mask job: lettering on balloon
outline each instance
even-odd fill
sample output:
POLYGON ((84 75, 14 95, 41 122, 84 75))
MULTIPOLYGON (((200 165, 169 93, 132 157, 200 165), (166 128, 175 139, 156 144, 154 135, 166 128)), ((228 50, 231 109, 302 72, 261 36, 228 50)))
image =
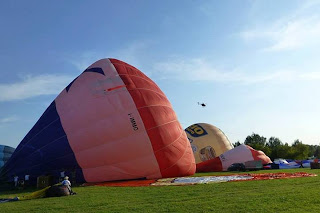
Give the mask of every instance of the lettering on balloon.
POLYGON ((133 113, 129 113, 128 115, 132 126, 134 131, 137 131, 139 129, 135 120, 132 114, 133 113))
POLYGON ((190 126, 185 130, 185 131, 189 133, 191 136, 195 137, 199 137, 205 135, 207 135, 208 134, 205 129, 200 126, 201 125, 195 124, 190 126))

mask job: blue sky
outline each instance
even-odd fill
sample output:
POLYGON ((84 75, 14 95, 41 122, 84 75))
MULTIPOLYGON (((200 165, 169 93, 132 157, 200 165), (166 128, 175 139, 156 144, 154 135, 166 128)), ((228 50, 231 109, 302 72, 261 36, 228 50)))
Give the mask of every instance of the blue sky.
POLYGON ((213 124, 223 130, 231 142, 244 141, 246 137, 254 132, 267 137, 275 136, 290 144, 296 139, 300 139, 306 144, 320 145, 320 130, 318 122, 320 117, 320 50, 320 1, 271 0, 221 1, 146 1, 138 0, 116 1, 98 0, 84 1, 11 0, 0 2, 0 92, 0 143, 16 147, 48 106, 65 86, 96 60, 108 57, 120 59, 138 68, 156 82, 170 100, 183 127, 202 122, 213 124), (201 108, 196 102, 205 102, 207 107, 201 108))

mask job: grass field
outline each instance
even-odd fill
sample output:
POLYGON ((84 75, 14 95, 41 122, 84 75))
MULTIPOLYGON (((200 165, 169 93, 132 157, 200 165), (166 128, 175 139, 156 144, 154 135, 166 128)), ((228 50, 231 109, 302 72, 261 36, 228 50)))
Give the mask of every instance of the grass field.
MULTIPOLYGON (((204 184, 184 186, 160 186, 138 187, 103 187, 99 186, 81 187, 73 187, 78 195, 65 197, 45 198, 32 200, 12 202, 0 204, 0 213, 8 212, 12 213, 17 212, 123 212, 274 212, 320 212, 320 170, 302 169, 294 169, 292 170, 263 170, 249 173, 284 172, 305 172, 317 174, 317 177, 311 177, 284 179, 233 182, 204 184)), ((21 196, 27 192, 11 191, 6 192, 0 192, 0 198, 4 198, 21 196)), ((235 173, 226 172, 222 173, 207 173, 197 174, 194 176, 235 174, 235 173)))

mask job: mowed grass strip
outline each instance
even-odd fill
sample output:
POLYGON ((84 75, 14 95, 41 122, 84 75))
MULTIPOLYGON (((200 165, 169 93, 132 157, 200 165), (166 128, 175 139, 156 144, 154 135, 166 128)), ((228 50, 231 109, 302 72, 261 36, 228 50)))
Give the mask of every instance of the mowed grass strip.
MULTIPOLYGON (((65 197, 46 198, 24 201, 20 201, 0 204, 0 212, 110 212, 295 212, 299 213, 304 212, 319 212, 320 208, 320 170, 302 169, 295 169, 291 170, 262 170, 249 173, 304 172, 313 173, 319 175, 316 177, 309 177, 285 179, 231 182, 193 185, 185 186, 129 187, 104 187, 100 186, 80 187, 73 187, 78 195, 65 197)), ((0 198, 20 196, 26 193, 14 193, 10 194, 6 193, 0 193, 0 198)), ((228 175, 237 173, 224 172, 222 173, 213 173, 197 174, 194 176, 213 175, 228 175)))

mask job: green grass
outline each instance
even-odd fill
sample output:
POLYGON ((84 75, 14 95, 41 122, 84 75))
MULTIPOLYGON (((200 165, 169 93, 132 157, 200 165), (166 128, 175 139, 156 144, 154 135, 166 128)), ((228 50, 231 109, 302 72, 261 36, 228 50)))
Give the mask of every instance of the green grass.
MULTIPOLYGON (((285 179, 235 182, 205 184, 184 186, 132 187, 101 187, 97 186, 85 187, 73 187, 78 195, 65 197, 46 198, 24 201, 20 201, 0 204, 0 212, 93 212, 91 213, 100 212, 278 212, 320 212, 320 170, 302 169, 295 169, 293 170, 284 170, 258 171, 250 173, 281 172, 305 172, 317 174, 317 177, 312 177, 285 179)), ((0 192, 0 198, 20 196, 26 193, 10 191, 12 192, 0 192)), ((209 175, 234 174, 236 173, 222 172, 224 173, 214 173, 196 174, 195 176, 209 175)))

